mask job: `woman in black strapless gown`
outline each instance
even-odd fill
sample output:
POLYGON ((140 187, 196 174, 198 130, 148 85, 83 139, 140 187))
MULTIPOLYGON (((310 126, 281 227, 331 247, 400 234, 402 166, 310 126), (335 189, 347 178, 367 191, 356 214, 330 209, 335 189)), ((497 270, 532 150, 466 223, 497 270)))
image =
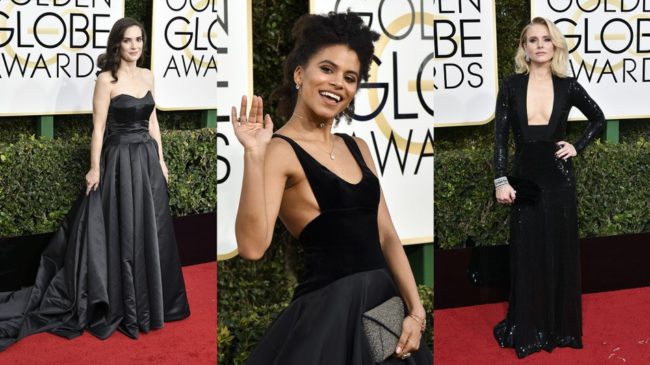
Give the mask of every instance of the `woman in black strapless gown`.
POLYGON ((366 79, 374 48, 371 42, 379 36, 368 29, 356 14, 331 14, 327 16, 314 15, 304 16, 294 26, 293 35, 297 43, 285 62, 285 85, 276 92, 281 102, 279 112, 291 118, 273 135, 273 123, 268 115, 263 119, 262 99, 254 96, 250 114, 246 117, 247 99, 243 97, 239 117, 234 106, 231 115, 235 134, 244 147, 244 177, 236 227, 239 255, 246 259, 260 259, 270 244, 276 217, 280 218, 291 234, 298 238, 304 249, 304 271, 291 303, 277 318, 247 360, 247 364, 309 365, 351 365, 374 364, 368 340, 363 331, 362 314, 395 296, 401 296, 407 308, 398 345, 390 349, 395 353, 380 363, 431 365, 432 355, 421 335, 426 317, 407 258, 390 219, 368 147, 361 139, 343 134, 331 134, 333 120, 352 113, 351 105, 361 79, 366 79))
POLYGON ((99 74, 95 90, 93 114, 94 129, 91 145, 91 169, 86 177, 87 185, 44 251, 34 285, 15 292, 0 293, 0 352, 24 336, 45 331, 68 338, 78 337, 85 330, 104 340, 117 329, 132 338, 137 338, 139 333, 163 327, 163 322, 182 319, 190 315, 168 202, 166 168, 162 168, 162 153, 153 97, 151 72, 136 66, 144 43, 144 28, 134 20, 125 18, 115 24, 109 36, 107 57, 100 57, 100 66, 104 72, 99 74), (111 61, 118 61, 113 68, 111 61), (147 91, 136 94, 136 90, 147 91))
POLYGON ((503 79, 497 100, 495 126, 496 139, 495 154, 495 174, 496 196, 499 203, 513 204, 510 215, 510 300, 506 318, 495 326, 494 335, 500 346, 515 348, 517 356, 521 358, 543 349, 549 352, 556 347, 582 348, 580 261, 577 220, 575 176, 571 159, 598 136, 604 124, 604 114, 575 78, 565 76, 568 57, 567 46, 562 35, 552 22, 536 17, 522 32, 517 58, 518 73, 503 79), (574 105, 589 119, 587 127, 579 140, 573 145, 565 141, 568 114, 574 105), (511 187, 506 176, 508 136, 510 129, 513 133, 516 150, 511 176, 534 183, 540 189, 539 198, 533 199, 535 188, 511 187))

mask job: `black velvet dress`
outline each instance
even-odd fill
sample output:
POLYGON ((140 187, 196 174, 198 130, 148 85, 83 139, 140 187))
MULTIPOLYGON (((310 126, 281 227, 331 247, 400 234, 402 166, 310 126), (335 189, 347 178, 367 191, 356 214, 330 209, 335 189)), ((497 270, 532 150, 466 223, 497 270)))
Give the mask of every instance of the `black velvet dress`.
POLYGON ((0 352, 26 335, 45 331, 68 338, 80 336, 85 329, 100 339, 108 338, 116 329, 133 338, 137 338, 140 332, 163 327, 163 322, 177 320, 190 316, 169 207, 167 186, 158 160, 157 143, 149 136, 148 119, 155 105, 151 93, 147 93, 142 99, 123 94, 111 98, 101 156, 99 189, 86 196, 84 190, 43 252, 34 285, 17 291, 0 293, 0 352))
POLYGON ((510 270, 511 278, 509 306, 506 319, 495 326, 494 336, 501 347, 514 347, 519 359, 542 349, 550 352, 557 346, 582 348, 581 303, 581 283, 577 218, 575 177, 571 159, 566 160, 555 157, 556 142, 565 140, 567 119, 570 109, 575 105, 589 120, 586 130, 574 145, 578 154, 599 134, 604 124, 603 112, 574 78, 560 78, 553 75, 554 102, 548 125, 529 126, 526 107, 528 74, 517 74, 504 79, 497 99, 495 129, 496 138, 495 159, 495 178, 506 176, 508 133, 512 129, 516 151, 511 175, 535 182, 541 189, 540 200, 534 205, 517 204, 516 198, 510 213, 510 270))
MULTIPOLYGON (((287 141, 293 148, 304 171, 322 213, 305 226, 299 237, 305 253, 305 271, 295 291, 292 302, 278 317, 247 360, 248 365, 333 365, 369 365, 374 363, 362 328, 361 315, 394 296, 399 295, 392 277, 387 268, 380 246, 377 216, 380 197, 379 181, 365 163, 356 142, 350 136, 338 134, 345 142, 362 171, 362 179, 355 185, 341 179, 314 159, 295 142, 286 136, 274 135, 287 141)), ((430 365, 432 361, 431 352, 422 338, 420 349, 405 361, 392 357, 381 364, 397 364, 430 365)))

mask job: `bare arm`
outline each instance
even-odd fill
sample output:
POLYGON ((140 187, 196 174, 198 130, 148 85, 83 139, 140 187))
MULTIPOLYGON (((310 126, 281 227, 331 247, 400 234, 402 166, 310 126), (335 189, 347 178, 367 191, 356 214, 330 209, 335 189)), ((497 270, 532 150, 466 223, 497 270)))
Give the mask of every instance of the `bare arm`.
POLYGON ((259 97, 253 98, 250 114, 246 118, 247 99, 243 96, 239 116, 234 106, 231 112, 231 119, 236 136, 244 148, 244 169, 242 187, 235 226, 239 254, 243 259, 256 260, 261 258, 271 242, 274 227, 279 211, 287 175, 281 162, 285 147, 281 142, 271 141, 273 125, 270 116, 263 117, 263 100, 259 97))
POLYGON ((110 100, 111 86, 111 77, 109 73, 103 73, 98 76, 93 94, 93 116, 92 114, 93 128, 90 146, 90 168, 86 176, 86 186, 87 184, 86 194, 88 195, 90 191, 98 188, 100 181, 100 158, 104 133, 110 100))
MULTIPOLYGON (((409 312, 422 320, 427 317, 418 293, 417 286, 408 260, 400 240, 393 224, 382 192, 380 198, 378 214, 379 237, 383 254, 396 283, 401 296, 404 300, 409 312)), ((421 333, 420 328, 421 322, 417 322, 413 317, 406 317, 403 324, 403 331, 398 345, 401 351, 395 351, 398 355, 416 350, 419 346, 421 333)), ((377 174, 368 146, 363 140, 354 137, 361 150, 365 162, 375 175, 377 174)))

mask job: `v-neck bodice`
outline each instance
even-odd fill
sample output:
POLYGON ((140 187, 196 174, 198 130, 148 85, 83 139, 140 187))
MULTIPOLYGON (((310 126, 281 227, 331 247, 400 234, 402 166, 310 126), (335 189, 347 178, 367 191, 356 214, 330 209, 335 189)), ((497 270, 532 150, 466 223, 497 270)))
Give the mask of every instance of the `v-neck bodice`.
POLYGON ((312 191, 318 203, 321 213, 304 227, 299 236, 299 240, 303 246, 305 254, 305 270, 294 293, 294 299, 301 295, 319 288, 347 275, 363 271, 385 268, 385 262, 381 250, 377 217, 380 195, 379 181, 366 164, 356 143, 350 135, 336 134, 342 138, 362 172, 361 180, 356 183, 348 182, 332 172, 309 154, 295 140, 276 133, 274 137, 283 139, 291 145, 302 167, 312 191))
POLYGON ((602 111, 575 78, 553 76, 553 83, 554 97, 552 111, 547 125, 529 125, 527 111, 527 91, 529 74, 516 74, 507 77, 502 81, 497 99, 495 122, 495 152, 494 156, 495 178, 506 176, 507 166, 509 132, 512 130, 515 147, 532 142, 557 142, 566 139, 566 130, 568 118, 571 109, 575 106, 586 116, 589 122, 582 136, 575 142, 570 141, 579 153, 598 135, 604 125, 604 115, 602 111))

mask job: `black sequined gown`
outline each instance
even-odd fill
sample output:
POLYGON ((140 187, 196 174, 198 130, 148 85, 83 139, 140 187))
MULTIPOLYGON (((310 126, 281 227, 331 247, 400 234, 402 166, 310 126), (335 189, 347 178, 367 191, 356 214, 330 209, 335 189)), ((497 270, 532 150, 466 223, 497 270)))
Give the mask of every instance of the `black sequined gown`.
POLYGON ((68 338, 78 337, 85 329, 102 340, 108 337, 117 329, 132 338, 137 338, 139 333, 163 327, 163 322, 177 320, 190 316, 169 207, 167 186, 160 167, 157 143, 149 136, 148 119, 154 108, 152 93, 147 93, 142 99, 123 94, 110 99, 105 136, 101 153, 99 189, 86 196, 84 190, 43 252, 34 285, 17 291, 0 293, 0 352, 26 335, 45 331, 68 338))
POLYGON ((554 103, 548 126, 529 126, 526 107, 528 74, 516 74, 503 80, 497 100, 495 126, 496 141, 495 152, 495 178, 506 176, 508 135, 512 129, 516 151, 511 175, 534 181, 541 189, 541 198, 535 206, 519 204, 515 201, 510 214, 510 268, 511 278, 509 306, 506 318, 494 327, 494 336, 501 347, 513 347, 520 358, 543 349, 550 352, 557 346, 582 348, 581 307, 581 283, 577 218, 575 177, 571 159, 565 160, 555 157, 556 141, 565 140, 567 119, 570 110, 574 105, 589 119, 588 126, 574 146, 579 153, 599 134, 604 124, 603 112, 574 78, 560 78, 553 75, 554 103))
MULTIPOLYGON (((379 181, 365 163, 356 142, 350 136, 338 134, 344 141, 362 171, 362 179, 355 185, 341 179, 313 158, 294 141, 286 136, 274 135, 288 142, 296 153, 321 210, 321 214, 305 226, 299 237, 305 253, 305 270, 290 305, 278 316, 248 359, 247 365, 367 365, 374 364, 362 327, 361 315, 394 296, 399 295, 392 277, 388 270, 380 247, 377 217, 380 194, 379 181)), ((423 338, 419 349, 406 361, 391 357, 381 364, 432 365, 431 352, 423 338)))

